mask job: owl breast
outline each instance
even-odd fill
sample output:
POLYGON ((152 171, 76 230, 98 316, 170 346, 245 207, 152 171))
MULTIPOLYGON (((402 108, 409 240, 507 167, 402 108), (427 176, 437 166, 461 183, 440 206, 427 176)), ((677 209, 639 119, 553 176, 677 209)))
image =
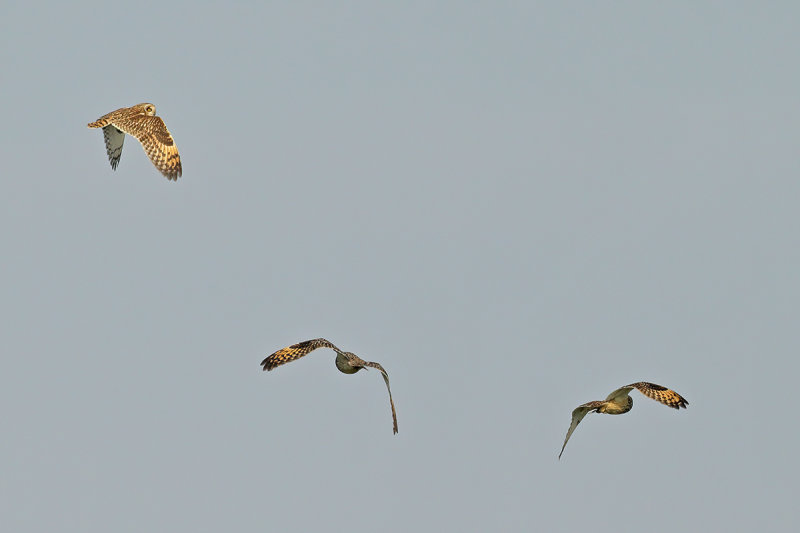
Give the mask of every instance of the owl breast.
POLYGON ((608 414, 617 415, 626 413, 632 409, 633 404, 633 400, 629 395, 627 401, 623 406, 617 403, 611 402, 606 403, 602 408, 598 409, 598 412, 608 414))
POLYGON ((353 374, 359 371, 362 368, 359 366, 353 366, 345 355, 338 353, 335 361, 337 369, 344 373, 349 374, 353 374))

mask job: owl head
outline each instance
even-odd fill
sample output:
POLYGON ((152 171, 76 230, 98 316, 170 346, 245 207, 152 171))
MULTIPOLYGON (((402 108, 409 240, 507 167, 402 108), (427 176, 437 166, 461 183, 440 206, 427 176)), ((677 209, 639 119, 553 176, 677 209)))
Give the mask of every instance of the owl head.
POLYGON ((142 103, 135 106, 133 108, 141 114, 149 116, 154 116, 156 113, 156 109, 154 104, 148 103, 142 103))

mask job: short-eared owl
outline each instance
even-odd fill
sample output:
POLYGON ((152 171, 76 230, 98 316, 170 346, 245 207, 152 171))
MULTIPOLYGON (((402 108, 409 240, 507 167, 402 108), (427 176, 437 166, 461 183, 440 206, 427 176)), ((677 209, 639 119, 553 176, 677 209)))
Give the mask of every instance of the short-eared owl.
POLYGON ((108 156, 112 169, 116 169, 120 159, 125 134, 131 135, 139 141, 152 162, 161 173, 170 180, 176 180, 181 176, 182 170, 180 157, 173 138, 160 117, 155 116, 156 110, 154 105, 149 103, 143 103, 127 108, 122 108, 107 114, 103 116, 96 121, 88 124, 88 128, 102 128, 108 156))
POLYGON ((269 356, 261 362, 264 371, 268 371, 286 363, 296 360, 319 348, 332 348, 337 354, 335 362, 337 368, 342 372, 348 374, 353 374, 364 368, 374 368, 380 371, 386 384, 389 395, 393 421, 393 431, 396 435, 398 431, 396 412, 391 393, 388 374, 380 364, 363 360, 351 352, 344 352, 326 339, 320 338, 298 343, 279 350, 269 356))
POLYGON ((688 403, 684 398, 674 391, 659 385, 647 382, 637 382, 620 388, 611 393, 604 401, 592 401, 581 405, 572 412, 572 420, 559 456, 560 459, 568 440, 582 419, 590 412, 604 413, 617 415, 626 413, 632 409, 633 400, 628 394, 635 388, 643 394, 659 402, 675 409, 686 408, 688 403))

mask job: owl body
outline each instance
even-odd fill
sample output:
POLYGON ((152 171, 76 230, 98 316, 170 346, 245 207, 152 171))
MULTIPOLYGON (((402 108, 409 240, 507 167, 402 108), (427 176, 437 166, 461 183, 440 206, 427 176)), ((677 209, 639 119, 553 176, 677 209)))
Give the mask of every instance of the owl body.
POLYGON ((338 352, 335 361, 337 369, 343 373, 348 374, 353 374, 365 367, 365 361, 354 354, 350 352, 338 352))
POLYGON ((624 414, 628 412, 632 409, 633 405, 633 398, 627 395, 627 402, 623 403, 613 402, 601 402, 602 404, 597 410, 596 412, 606 414, 617 415, 624 414))
POLYGON ((563 453, 567 443, 578 425, 588 413, 592 412, 616 415, 625 414, 633 408, 633 400, 630 396, 630 392, 635 389, 644 395, 674 409, 686 408, 688 403, 683 397, 671 389, 649 382, 637 382, 622 387, 609 394, 605 400, 588 402, 575 408, 572 413, 571 423, 559 455, 559 460, 563 453))
POLYGON ((366 361, 351 352, 344 352, 329 341, 323 338, 318 338, 294 344, 276 351, 261 362, 264 371, 270 371, 277 367, 298 359, 320 348, 329 348, 335 351, 336 355, 335 362, 337 369, 341 372, 347 374, 354 374, 363 369, 373 368, 380 372, 386 385, 390 403, 393 425, 393 434, 398 432, 396 412, 390 387, 388 373, 379 363, 366 361))
POLYGON ((161 173, 170 180, 175 180, 182 175, 182 167, 180 157, 173 138, 160 117, 155 116, 156 110, 154 105, 149 103, 143 103, 127 108, 121 108, 104 115, 94 122, 88 124, 88 128, 102 128, 108 156, 112 169, 116 170, 120 160, 125 134, 135 137, 141 144, 146 153, 152 162, 161 173))

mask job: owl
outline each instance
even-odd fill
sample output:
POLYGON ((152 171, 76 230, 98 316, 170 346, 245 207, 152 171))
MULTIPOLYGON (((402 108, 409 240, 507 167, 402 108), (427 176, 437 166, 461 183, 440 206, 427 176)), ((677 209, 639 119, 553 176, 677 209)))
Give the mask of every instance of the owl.
POLYGON ((603 401, 592 401, 581 405, 572 412, 572 418, 559 458, 560 459, 568 440, 578 425, 588 413, 593 412, 617 415, 626 413, 632 409, 633 401, 629 394, 634 388, 643 394, 659 402, 675 409, 686 408, 688 403, 685 399, 673 390, 648 382, 637 382, 620 388, 614 391, 603 401))
POLYGON ((298 359, 319 348, 332 348, 337 354, 335 361, 336 366, 342 373, 353 374, 363 369, 372 368, 377 369, 382 375, 388 390, 393 421, 393 433, 398 433, 397 417, 390 388, 388 375, 384 368, 378 363, 365 361, 351 352, 344 352, 323 337, 298 343, 276 351, 261 362, 264 371, 269 371, 279 366, 298 359))
POLYGON ((96 121, 88 124, 88 128, 102 128, 108 156, 112 169, 116 169, 120 159, 125 134, 129 134, 138 140, 154 165, 169 180, 176 180, 181 176, 182 168, 179 154, 173 138, 160 117, 155 116, 156 111, 154 105, 149 103, 143 103, 127 108, 122 108, 102 116, 96 121))

